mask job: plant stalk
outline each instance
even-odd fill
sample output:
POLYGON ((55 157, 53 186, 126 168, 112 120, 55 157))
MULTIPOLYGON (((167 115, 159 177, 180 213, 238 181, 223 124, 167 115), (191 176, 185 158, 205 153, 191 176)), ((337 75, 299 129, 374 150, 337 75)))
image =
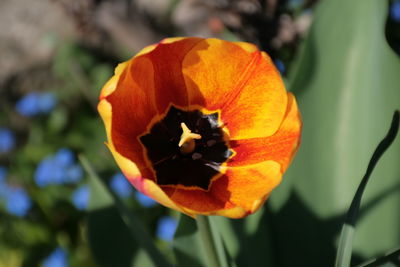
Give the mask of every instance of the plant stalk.
POLYGON ((223 245, 222 240, 216 228, 212 222, 210 216, 198 215, 196 221, 199 231, 205 254, 207 258, 206 260, 208 263, 207 267, 228 267, 227 260, 223 245))

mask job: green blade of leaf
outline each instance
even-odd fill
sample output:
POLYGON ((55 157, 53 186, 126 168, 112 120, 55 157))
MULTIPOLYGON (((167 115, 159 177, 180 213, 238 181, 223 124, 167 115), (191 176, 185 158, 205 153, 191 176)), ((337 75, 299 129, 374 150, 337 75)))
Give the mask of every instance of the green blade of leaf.
POLYGON ((361 181, 352 201, 349 209, 344 223, 339 241, 335 266, 342 267, 346 267, 350 266, 352 251, 352 245, 355 227, 358 217, 362 196, 373 170, 375 167, 378 161, 387 149, 388 149, 395 139, 398 132, 399 126, 399 118, 400 112, 395 110, 392 121, 391 126, 387 134, 384 139, 380 142, 373 154, 369 163, 365 174, 361 181))
POLYGON ((358 266, 361 267, 376 267, 380 266, 382 267, 387 266, 385 267, 394 266, 400 266, 400 249, 398 249, 384 256, 367 262, 360 265, 358 266))
POLYGON ((383 140, 379 144, 373 154, 369 163, 365 174, 357 190, 350 207, 348 212, 345 223, 351 225, 355 226, 358 216, 362 195, 368 182, 374 168, 381 157, 385 152, 391 145, 395 139, 397 135, 399 127, 399 111, 395 111, 392 120, 391 126, 387 134, 383 140))
POLYGON ((84 156, 80 155, 79 159, 84 169, 89 175, 92 186, 97 192, 97 193, 102 195, 102 199, 95 199, 91 198, 89 204, 92 210, 100 208, 109 207, 115 204, 120 214, 122 219, 130 231, 131 235, 138 245, 145 250, 152 260, 155 266, 162 267, 166 267, 171 266, 154 244, 151 237, 142 223, 131 211, 129 211, 119 198, 107 187, 94 171, 89 162, 84 156))
POLYGON ((336 260, 335 261, 335 266, 338 267, 346 267, 350 266, 351 259, 352 253, 352 245, 355 229, 353 225, 345 224, 344 224, 342 229, 338 247, 336 260))

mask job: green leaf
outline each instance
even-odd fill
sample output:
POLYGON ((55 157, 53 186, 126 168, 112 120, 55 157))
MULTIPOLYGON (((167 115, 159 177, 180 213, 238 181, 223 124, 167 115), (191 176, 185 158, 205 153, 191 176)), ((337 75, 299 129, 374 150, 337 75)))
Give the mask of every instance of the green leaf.
MULTIPOLYGON (((110 206, 105 208, 90 211, 87 219, 88 237, 91 250, 94 257, 99 266, 119 266, 124 267, 129 266, 133 266, 131 263, 137 251, 137 245, 131 236, 130 231, 120 217, 118 209, 114 206, 110 206)), ((96 198, 100 196, 94 192, 93 187, 91 187, 91 195, 96 198)))
POLYGON ((345 220, 340 238, 339 243, 335 266, 341 266, 345 267, 350 266, 352 251, 352 245, 354 233, 355 228, 358 217, 362 196, 367 185, 371 174, 377 163, 383 154, 390 146, 393 142, 397 134, 399 127, 399 111, 396 111, 393 116, 391 126, 385 138, 380 142, 373 155, 369 163, 365 174, 356 192, 352 201, 345 220))
MULTIPOLYGON (((400 105, 400 62, 392 50, 388 46, 384 37, 384 25, 387 14, 387 1, 373 0, 322 0, 315 12, 313 24, 299 56, 297 65, 290 74, 290 90, 295 93, 303 119, 302 145, 281 186, 273 192, 269 203, 276 217, 272 219, 274 239, 279 241, 279 260, 283 266, 303 265, 326 266, 332 264, 335 256, 335 245, 340 229, 338 218, 343 215, 358 183, 357 177, 361 177, 375 146, 377 138, 384 135, 388 118, 400 105), (291 212, 285 216, 281 216, 286 209, 291 212), (284 255, 302 255, 302 257, 288 257, 284 255), (292 240, 298 240, 297 246, 292 240), (309 224, 311 219, 313 227, 309 224)), ((354 242, 355 262, 384 252, 400 243, 400 220, 398 209, 400 194, 396 191, 389 195, 359 221, 354 242)), ((364 195, 367 202, 389 188, 397 187, 400 170, 400 141, 396 140, 375 170, 369 187, 364 195)))
POLYGON ((400 266, 400 249, 398 249, 384 256, 374 260, 361 264, 360 267, 391 267, 400 266))
POLYGON ((352 245, 354 236, 355 228, 353 225, 349 224, 344 224, 342 230, 341 234, 337 251, 337 255, 335 263, 335 266, 340 267, 349 267, 350 265, 352 253, 352 245))

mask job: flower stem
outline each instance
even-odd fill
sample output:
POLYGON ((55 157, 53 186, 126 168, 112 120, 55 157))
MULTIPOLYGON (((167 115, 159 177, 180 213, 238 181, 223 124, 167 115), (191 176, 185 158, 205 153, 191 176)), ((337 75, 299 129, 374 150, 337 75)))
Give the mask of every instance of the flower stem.
POLYGON ((196 221, 198 227, 206 257, 208 262, 207 266, 212 267, 228 267, 227 259, 226 256, 221 238, 216 228, 212 222, 210 216, 206 216, 198 215, 196 221))

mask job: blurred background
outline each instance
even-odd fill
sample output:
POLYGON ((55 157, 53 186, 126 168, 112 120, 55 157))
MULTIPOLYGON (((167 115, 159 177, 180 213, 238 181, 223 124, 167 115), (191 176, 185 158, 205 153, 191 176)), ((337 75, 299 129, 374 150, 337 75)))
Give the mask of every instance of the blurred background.
MULTIPOLYGON (((96 109, 99 92, 102 86, 112 75, 117 64, 128 59, 145 46, 171 36, 200 36, 252 42, 269 53, 290 88, 298 97, 304 119, 303 146, 283 184, 265 208, 251 218, 234 222, 218 219, 229 252, 239 266, 329 266, 333 264, 336 243, 343 216, 374 148, 387 129, 394 107, 400 108, 399 60, 395 53, 400 53, 400 1, 368 0, 363 1, 301 0, 150 0, 0 0, 0 266, 153 266, 130 236, 115 207, 101 212, 91 210, 88 203, 91 193, 88 178, 78 160, 79 153, 85 155, 106 183, 144 223, 160 248, 172 262, 180 262, 179 246, 172 242, 178 223, 179 215, 159 205, 136 191, 125 181, 104 144, 105 132, 96 109)), ((387 211, 375 215, 359 235, 366 237, 356 240, 355 264, 400 245, 399 151, 399 141, 381 172, 383 181, 369 194, 370 204, 379 207, 379 198, 392 193, 396 195, 382 209, 387 211)), ((200 259, 191 266, 203 266, 200 259)))

